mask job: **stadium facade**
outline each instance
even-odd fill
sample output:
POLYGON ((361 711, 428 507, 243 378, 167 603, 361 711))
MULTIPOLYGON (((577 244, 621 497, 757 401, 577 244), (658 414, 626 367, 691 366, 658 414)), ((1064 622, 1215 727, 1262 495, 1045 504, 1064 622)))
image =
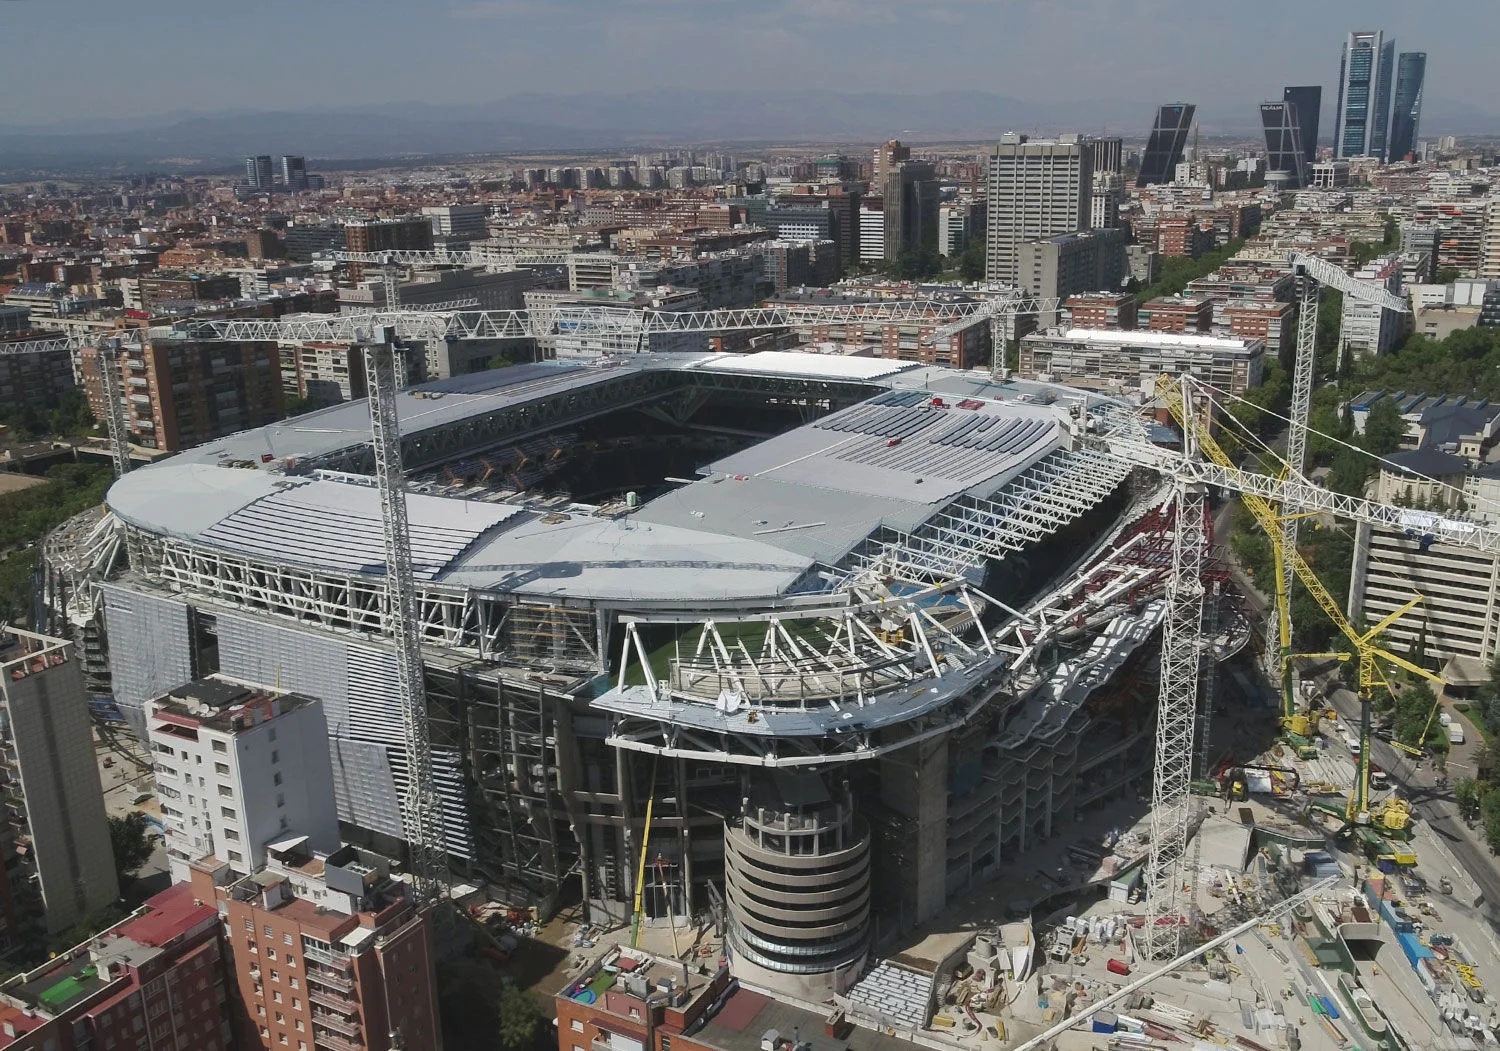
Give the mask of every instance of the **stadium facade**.
MULTIPOLYGON (((399 395, 435 771, 451 860, 461 878, 548 910, 564 896, 582 897, 595 919, 628 917, 643 855, 647 922, 723 910, 739 972, 804 995, 846 986, 883 932, 919 922, 1093 805, 1127 792, 1149 768, 1160 595, 1172 526, 1157 494, 1135 487, 1128 465, 1090 448, 1086 438, 1119 405, 1083 391, 885 359, 771 352, 747 355, 638 355, 625 361, 521 366, 410 388, 399 395)), ((106 518, 75 521, 46 548, 46 602, 107 670, 118 709, 139 727, 145 701, 213 672, 322 699, 344 835, 399 856, 405 767, 383 583, 384 558, 365 403, 354 402, 220 440, 127 474, 110 489, 106 518)))

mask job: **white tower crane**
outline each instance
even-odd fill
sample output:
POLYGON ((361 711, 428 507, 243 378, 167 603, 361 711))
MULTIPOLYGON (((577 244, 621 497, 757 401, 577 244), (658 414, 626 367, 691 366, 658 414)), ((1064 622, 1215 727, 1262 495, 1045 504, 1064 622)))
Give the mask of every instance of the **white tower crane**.
POLYGON ((386 568, 385 584, 387 624, 396 644, 397 689, 402 718, 408 784, 402 799, 402 811, 409 851, 409 866, 418 894, 427 899, 439 897, 450 883, 441 807, 434 783, 423 666, 421 653, 397 406, 398 389, 395 330, 388 328, 364 347, 375 467, 381 502, 386 568))
POLYGON ((97 359, 105 407, 106 421, 115 475, 119 478, 131 470, 128 423, 125 414, 124 397, 120 372, 124 358, 123 345, 121 339, 111 338, 102 342, 97 349, 97 359))
MULTIPOLYGON (((1294 253, 1288 258, 1299 284, 1299 304, 1296 355, 1294 361, 1286 461, 1290 476, 1301 480, 1306 467, 1306 446, 1315 370, 1317 319, 1321 286, 1330 286, 1357 300, 1401 313, 1408 312, 1407 301, 1391 294, 1377 284, 1352 278, 1341 268, 1320 258, 1300 253, 1294 253)), ((1292 639, 1280 637, 1280 612, 1274 604, 1267 614, 1265 668, 1268 680, 1281 686, 1292 650, 1292 639)), ((1283 595, 1293 577, 1292 559, 1297 547, 1300 520, 1297 516, 1282 514, 1281 560, 1275 568, 1277 593, 1283 595)))

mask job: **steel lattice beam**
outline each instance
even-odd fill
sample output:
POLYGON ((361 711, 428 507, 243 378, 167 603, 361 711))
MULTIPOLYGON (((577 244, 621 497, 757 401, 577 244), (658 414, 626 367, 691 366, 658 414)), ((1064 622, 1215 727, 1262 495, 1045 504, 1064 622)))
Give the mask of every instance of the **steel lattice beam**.
POLYGON ((1204 486, 1180 480, 1176 485, 1172 571, 1167 584, 1167 610, 1163 623, 1149 852, 1147 867, 1147 915, 1141 943, 1150 959, 1175 957, 1180 943, 1184 881, 1197 878, 1186 863, 1186 849, 1193 809, 1190 787, 1203 641, 1204 587, 1202 569, 1207 537, 1206 526, 1207 498, 1204 486))
POLYGON ((376 475, 380 491, 386 562, 385 584, 388 606, 394 616, 398 688, 402 712, 408 785, 403 795, 403 812, 411 869, 418 893, 430 899, 442 894, 449 881, 441 802, 435 787, 418 619, 418 605, 412 567, 410 534, 396 400, 398 389, 395 347, 388 331, 383 342, 367 347, 365 355, 376 475))

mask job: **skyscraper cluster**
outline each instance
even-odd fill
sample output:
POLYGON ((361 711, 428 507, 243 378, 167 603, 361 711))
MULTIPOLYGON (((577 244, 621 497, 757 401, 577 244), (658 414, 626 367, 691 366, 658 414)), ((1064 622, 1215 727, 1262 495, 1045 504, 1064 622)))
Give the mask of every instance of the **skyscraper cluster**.
POLYGON ((1348 35, 1341 54, 1334 147, 1336 158, 1371 157, 1386 161, 1399 161, 1415 151, 1426 68, 1425 52, 1403 52, 1397 55, 1395 41, 1387 38, 1383 30, 1355 30, 1348 35))

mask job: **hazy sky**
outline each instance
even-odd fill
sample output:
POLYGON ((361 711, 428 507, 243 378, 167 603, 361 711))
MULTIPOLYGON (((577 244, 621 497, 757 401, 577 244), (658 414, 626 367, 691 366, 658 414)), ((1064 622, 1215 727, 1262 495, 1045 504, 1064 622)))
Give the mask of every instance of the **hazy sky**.
POLYGON ((1429 51, 1427 97, 1470 101, 1487 110, 1500 110, 1495 41, 1500 38, 1500 0, 1258 0, 1246 4, 1223 0, 403 0, 1 0, 0 125, 146 116, 172 112, 364 106, 393 101, 481 102, 524 91, 559 92, 670 87, 880 90, 907 93, 953 89, 986 90, 1028 100, 1193 99, 1209 121, 1215 108, 1277 95, 1287 83, 1320 83, 1331 106, 1341 37, 1352 28, 1384 28, 1400 48, 1429 51))

